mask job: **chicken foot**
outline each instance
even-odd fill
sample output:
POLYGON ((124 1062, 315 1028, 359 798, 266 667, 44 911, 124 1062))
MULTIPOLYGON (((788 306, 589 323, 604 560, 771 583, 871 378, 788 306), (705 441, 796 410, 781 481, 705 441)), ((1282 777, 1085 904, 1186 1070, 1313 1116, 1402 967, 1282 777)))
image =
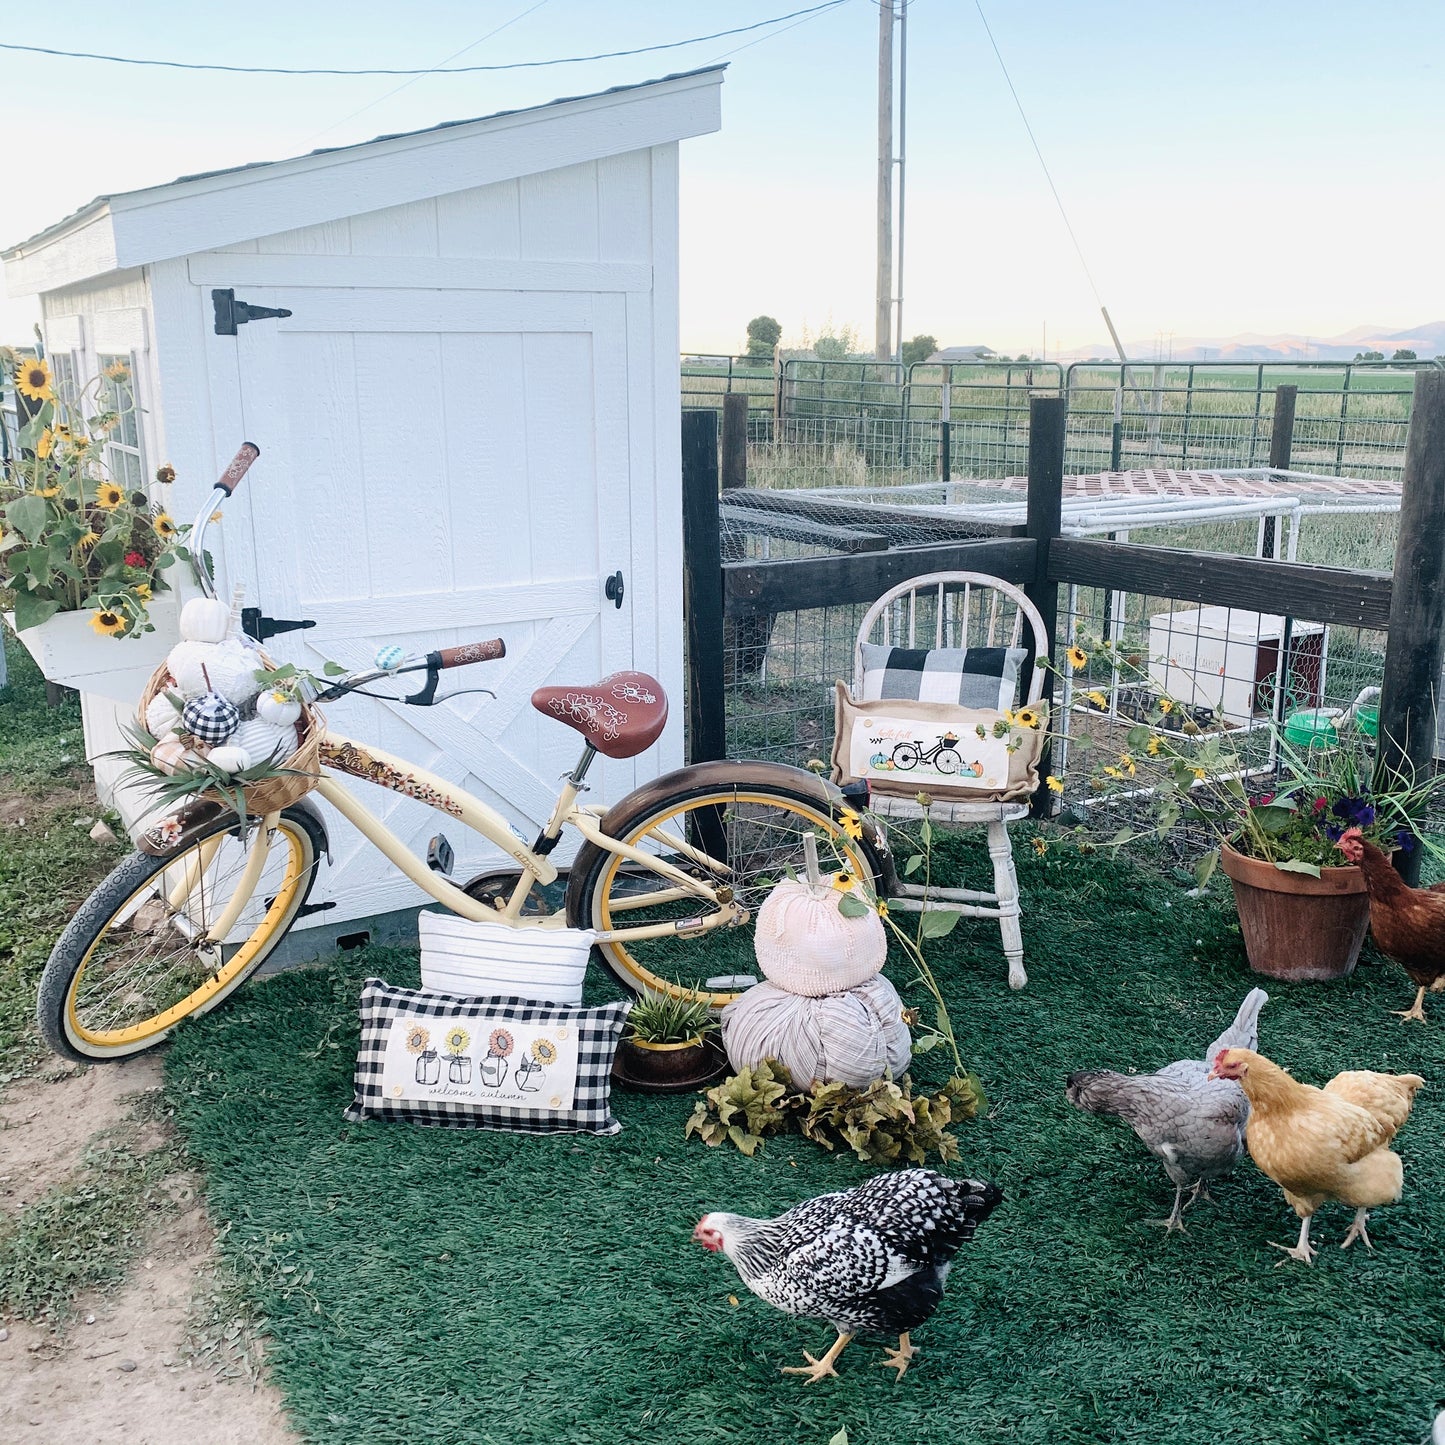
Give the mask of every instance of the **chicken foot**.
POLYGON ((1423 1023, 1428 1022, 1423 1005, 1426 989, 1422 986, 1417 989, 1417 995, 1414 1003, 1410 1009, 1405 1011, 1397 1010, 1389 1011, 1394 1015, 1400 1017, 1404 1020, 1414 1020, 1423 1023))
POLYGON ((1364 1207, 1358 1207, 1354 1219, 1340 1247, 1344 1249, 1348 1249, 1356 1239, 1360 1239, 1370 1253, 1374 1252, 1372 1243, 1365 1227, 1368 1216, 1367 1211, 1364 1207))
POLYGON ((1164 1229, 1166 1233, 1177 1232, 1183 1233, 1188 1232, 1182 1218, 1184 1210, 1193 1205, 1199 1197, 1211 1198, 1204 1186, 1204 1180, 1200 1179, 1195 1183, 1187 1201, 1183 1200, 1184 1186, 1176 1184, 1176 1194, 1172 1212, 1167 1219, 1144 1221, 1147 1223, 1164 1229))
MULTIPOLYGON (((1281 1250, 1290 1257, 1311 1266, 1317 1253, 1308 1242, 1312 1216, 1304 1216, 1301 1221, 1300 1235, 1297 1244, 1293 1247, 1269 1241, 1270 1246, 1281 1250)), ((1282 1260, 1277 1263, 1276 1267, 1280 1267, 1286 1262, 1282 1260)))
POLYGON ((895 1368, 899 1379, 904 1375, 912 1359, 919 1351, 910 1343, 910 1332, 905 1331, 899 1334, 899 1345, 897 1349, 888 1348, 885 1352, 887 1358, 880 1363, 880 1367, 895 1368))
POLYGON ((804 1366, 782 1367, 782 1373, 797 1373, 807 1376, 806 1384, 816 1383, 825 1376, 836 1375, 834 1363, 853 1336, 840 1332, 836 1341, 821 1359, 816 1358, 806 1350, 803 1352, 808 1364, 804 1366))

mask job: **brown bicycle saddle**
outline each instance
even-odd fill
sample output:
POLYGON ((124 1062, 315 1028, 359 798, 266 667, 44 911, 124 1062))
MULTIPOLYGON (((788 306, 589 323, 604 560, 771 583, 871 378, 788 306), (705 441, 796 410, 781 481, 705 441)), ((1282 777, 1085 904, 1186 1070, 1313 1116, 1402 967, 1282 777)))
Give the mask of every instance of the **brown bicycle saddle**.
POLYGON ((662 685, 654 677, 638 671, 619 671, 591 685, 541 687, 532 692, 531 705, 546 716, 554 717, 581 734, 598 752, 617 760, 635 756, 650 746, 662 734, 668 715, 668 701, 662 685))

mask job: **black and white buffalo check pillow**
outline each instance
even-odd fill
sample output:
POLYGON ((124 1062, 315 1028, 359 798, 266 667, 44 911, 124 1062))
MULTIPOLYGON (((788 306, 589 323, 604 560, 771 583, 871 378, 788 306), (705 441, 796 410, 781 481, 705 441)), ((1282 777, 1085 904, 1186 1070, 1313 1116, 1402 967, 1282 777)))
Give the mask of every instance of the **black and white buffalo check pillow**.
POLYGON ((529 1001, 515 996, 472 998, 393 987, 378 979, 367 979, 360 998, 361 1036, 354 1081, 355 1097, 345 1116, 349 1121, 376 1118, 455 1128, 482 1128, 540 1133, 559 1132, 617 1133, 622 1127, 610 1111, 610 1068, 631 1001, 591 1008, 529 1001))
POLYGON ((858 701, 913 700, 954 704, 974 708, 1004 710, 1014 705, 1020 667, 1028 654, 1025 648, 916 649, 862 643, 863 683, 858 701))

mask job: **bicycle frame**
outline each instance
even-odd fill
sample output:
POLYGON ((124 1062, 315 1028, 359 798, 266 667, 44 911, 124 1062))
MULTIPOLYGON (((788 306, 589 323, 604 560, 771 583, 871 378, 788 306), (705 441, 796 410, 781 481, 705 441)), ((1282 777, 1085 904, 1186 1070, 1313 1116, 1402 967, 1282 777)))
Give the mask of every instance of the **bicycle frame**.
MULTIPOLYGON (((554 882, 559 872, 547 858, 516 838, 503 815, 481 800, 432 773, 384 751, 328 731, 321 744, 322 775, 314 793, 332 806, 395 866, 428 895, 462 917, 519 927, 565 928, 566 915, 524 916, 522 910, 533 885, 554 882), (357 777, 424 803, 465 825, 507 853, 520 867, 520 879, 502 910, 471 896, 432 869, 363 804, 332 777, 333 773, 357 777)), ((577 767, 567 777, 541 837, 555 840, 568 825, 602 850, 618 855, 666 880, 673 888, 647 895, 647 905, 690 896, 715 909, 684 920, 597 932, 597 941, 637 941, 668 936, 693 936, 746 921, 747 913, 730 899, 719 900, 718 891, 660 858, 602 833, 599 809, 577 803, 594 751, 587 747, 577 767)), ((262 849, 256 848, 256 867, 247 867, 224 915, 206 931, 211 942, 223 942, 248 902, 261 874, 262 849)), ((657 834, 674 853, 704 867, 723 881, 728 868, 678 835, 657 834)), ((183 880, 170 899, 174 907, 184 900, 196 884, 183 880)), ((262 833, 275 824, 273 814, 262 822, 262 833)))

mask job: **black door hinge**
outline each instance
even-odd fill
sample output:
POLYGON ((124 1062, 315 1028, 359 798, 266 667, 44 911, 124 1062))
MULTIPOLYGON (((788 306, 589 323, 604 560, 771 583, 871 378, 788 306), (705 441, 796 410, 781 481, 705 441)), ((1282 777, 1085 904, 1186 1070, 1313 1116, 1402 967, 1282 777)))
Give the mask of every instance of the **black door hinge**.
POLYGON ((215 313, 214 324, 214 333, 218 335, 237 335, 238 327, 254 320, 273 318, 287 318, 293 314, 290 309, 258 306, 236 299, 233 289, 213 289, 211 293, 215 313))
POLYGON ((243 632, 257 642, 263 642, 273 636, 292 631, 313 628, 316 624, 314 620, 280 620, 263 616, 259 607, 248 607, 242 609, 241 618, 243 632))

